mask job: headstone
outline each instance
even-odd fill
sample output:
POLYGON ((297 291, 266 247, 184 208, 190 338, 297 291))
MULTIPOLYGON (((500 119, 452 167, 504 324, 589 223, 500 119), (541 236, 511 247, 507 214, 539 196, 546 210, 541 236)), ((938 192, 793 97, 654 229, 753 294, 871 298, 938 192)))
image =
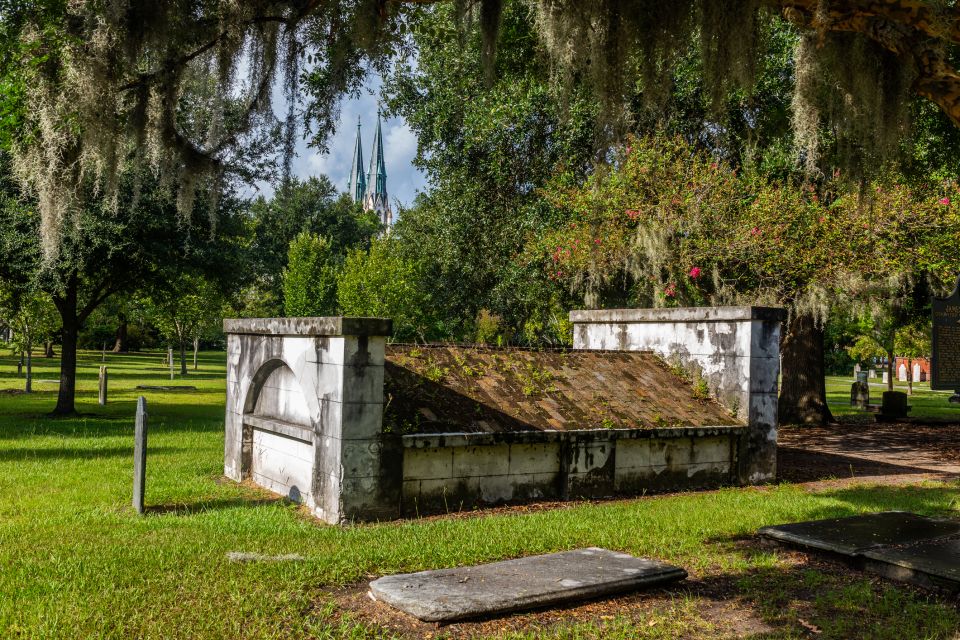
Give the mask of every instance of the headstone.
POLYGON ((139 396, 137 403, 135 430, 134 463, 134 474, 133 505, 138 514, 144 513, 145 478, 147 439, 147 420, 146 401, 145 397, 139 396))
POLYGON ((869 385, 864 381, 854 382, 851 388, 851 398, 850 402, 851 406, 861 409, 867 409, 869 405, 869 385))
POLYGON ((889 370, 885 369, 882 373, 882 381, 885 385, 889 382, 889 370))
POLYGON ((866 384, 868 383, 868 376, 866 371, 861 371, 856 374, 856 381, 866 384))
POLYGON ((856 379, 858 375, 861 371, 861 367, 859 363, 856 363, 854 367, 854 378, 856 379))
POLYGON ((957 285, 947 298, 933 298, 932 303, 932 347, 930 388, 934 390, 954 390, 954 395, 950 398, 950 402, 960 402, 960 278, 957 285))
POLYGON ((876 372, 876 370, 872 369, 870 369, 868 373, 868 377, 871 379, 875 378, 877 377, 876 372))
POLYGON ((908 373, 907 366, 901 363, 898 368, 898 380, 902 382, 908 382, 908 373))
POLYGON ((100 406, 106 405, 107 401, 108 385, 108 376, 107 367, 101 366, 99 369, 99 387, 98 402, 100 406))
POLYGON ((370 596, 425 621, 444 622, 554 605, 650 587, 684 579, 687 575, 685 570, 668 564, 599 548, 587 548, 480 565, 388 576, 370 582, 370 596))
POLYGON ((170 380, 174 380, 174 369, 173 350, 172 346, 168 348, 168 356, 169 370, 170 380))
POLYGON ((922 369, 919 363, 915 363, 913 366, 913 371, 912 380, 916 382, 917 381, 922 381, 922 369))
POLYGON ((882 401, 880 413, 875 417, 878 422, 894 421, 906 418, 911 409, 908 405, 908 397, 905 392, 893 391, 885 391, 882 396, 882 401))

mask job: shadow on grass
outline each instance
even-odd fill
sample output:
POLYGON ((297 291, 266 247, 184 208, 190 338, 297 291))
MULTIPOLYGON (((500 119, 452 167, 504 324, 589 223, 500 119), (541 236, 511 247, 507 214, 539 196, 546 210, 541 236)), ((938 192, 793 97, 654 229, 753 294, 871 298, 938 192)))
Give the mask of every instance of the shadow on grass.
POLYGON ((295 503, 286 498, 279 496, 275 498, 258 498, 254 499, 241 497, 202 501, 194 503, 175 503, 155 505, 146 505, 145 513, 152 516, 171 515, 188 516, 208 512, 234 509, 276 505, 291 505, 295 503))
MULTIPOLYGON (((23 448, 0 450, 0 462, 11 461, 49 460, 91 460, 103 458, 133 457, 133 446, 125 447, 81 448, 23 448)), ((180 447, 161 447, 149 447, 148 455, 176 453, 182 453, 188 449, 180 447)))

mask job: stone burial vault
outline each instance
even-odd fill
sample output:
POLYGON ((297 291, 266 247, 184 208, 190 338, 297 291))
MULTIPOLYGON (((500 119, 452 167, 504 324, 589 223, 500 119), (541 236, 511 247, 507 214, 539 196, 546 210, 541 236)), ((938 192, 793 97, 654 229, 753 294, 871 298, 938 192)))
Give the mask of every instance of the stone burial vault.
POLYGON ((776 476, 777 388, 781 310, 755 307, 644 309, 572 312, 574 348, 566 350, 505 349, 454 345, 388 345, 390 319, 336 317, 226 320, 228 370, 225 428, 225 475, 237 481, 248 480, 305 505, 326 522, 387 519, 522 500, 593 497, 767 482, 776 476))

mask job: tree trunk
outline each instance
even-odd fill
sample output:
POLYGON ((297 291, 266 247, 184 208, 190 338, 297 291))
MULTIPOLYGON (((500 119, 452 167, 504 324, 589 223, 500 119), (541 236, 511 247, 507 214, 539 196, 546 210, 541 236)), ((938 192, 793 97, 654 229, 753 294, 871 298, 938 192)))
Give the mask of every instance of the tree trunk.
POLYGON ((118 319, 119 323, 115 335, 115 343, 112 350, 115 353, 127 352, 128 348, 127 346, 128 330, 128 321, 125 314, 119 314, 118 319))
POLYGON ((32 391, 32 341, 28 337, 26 345, 26 369, 25 392, 30 394, 32 391))
POLYGON ((68 281, 67 288, 62 297, 55 301, 60 314, 62 323, 62 337, 60 379, 57 403, 52 413, 60 416, 75 415, 75 404, 76 375, 77 357, 77 345, 79 329, 79 323, 77 315, 77 280, 75 276, 68 281))
POLYGON ((781 343, 782 380, 778 405, 779 419, 780 424, 825 424, 834 420, 826 400, 824 349, 824 332, 822 327, 818 327, 813 316, 807 315, 797 315, 791 319, 781 343))
POLYGON ((180 367, 180 371, 181 375, 187 375, 188 373, 186 358, 186 341, 180 338, 179 343, 180 367))
POLYGON ((193 369, 196 370, 198 369, 198 358, 199 342, 199 338, 196 336, 193 340, 193 369))
POLYGON ((888 383, 888 391, 894 391, 895 367, 895 357, 893 351, 887 351, 887 361, 888 383))
POLYGON ((913 395, 913 367, 912 358, 907 360, 907 369, 908 391, 908 395, 913 395))
POLYGON ((47 358, 54 358, 56 355, 53 346, 53 340, 44 342, 44 356, 47 358))

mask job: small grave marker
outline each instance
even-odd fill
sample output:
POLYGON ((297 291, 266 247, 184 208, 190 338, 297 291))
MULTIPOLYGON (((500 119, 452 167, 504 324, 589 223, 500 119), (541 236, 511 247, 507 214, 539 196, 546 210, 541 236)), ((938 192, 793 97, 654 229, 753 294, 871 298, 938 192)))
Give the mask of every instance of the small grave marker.
POLYGON ((950 398, 950 402, 960 402, 960 278, 957 285, 947 298, 932 298, 932 350, 930 384, 931 390, 954 390, 954 395, 950 398))
POLYGON ((137 407, 135 428, 134 471, 133 505, 138 514, 144 513, 145 478, 147 435, 147 424, 146 397, 140 396, 137 402, 137 407))
POLYGON ((106 366, 101 366, 99 370, 99 386, 98 403, 102 406, 106 405, 108 392, 108 372, 106 366))
POLYGON ((173 350, 172 346, 168 348, 168 360, 170 376, 170 380, 174 380, 174 361, 173 350))

